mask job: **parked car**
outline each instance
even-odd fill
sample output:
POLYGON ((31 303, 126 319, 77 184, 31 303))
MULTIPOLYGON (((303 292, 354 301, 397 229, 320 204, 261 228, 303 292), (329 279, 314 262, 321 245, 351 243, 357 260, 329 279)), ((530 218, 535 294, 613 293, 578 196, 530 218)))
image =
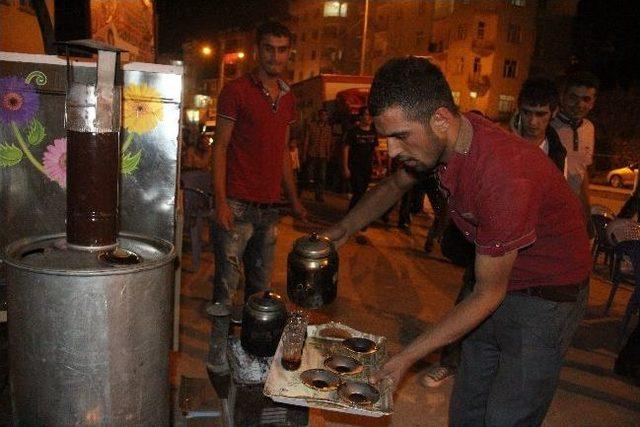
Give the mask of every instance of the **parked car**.
POLYGON ((607 181, 611 186, 616 187, 621 187, 626 185, 633 186, 633 185, 638 174, 638 162, 630 165, 620 168, 612 170, 607 174, 607 181))

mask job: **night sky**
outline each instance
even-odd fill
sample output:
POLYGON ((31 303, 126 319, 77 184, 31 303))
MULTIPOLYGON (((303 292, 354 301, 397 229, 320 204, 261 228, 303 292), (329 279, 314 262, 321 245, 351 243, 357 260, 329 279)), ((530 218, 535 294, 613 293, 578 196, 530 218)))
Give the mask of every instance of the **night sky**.
POLYGON ((287 0, 157 0, 158 26, 158 47, 160 53, 179 53, 182 42, 189 39, 205 39, 212 36, 216 31, 232 28, 246 28, 255 26, 256 22, 272 18, 281 19, 287 15, 287 0))

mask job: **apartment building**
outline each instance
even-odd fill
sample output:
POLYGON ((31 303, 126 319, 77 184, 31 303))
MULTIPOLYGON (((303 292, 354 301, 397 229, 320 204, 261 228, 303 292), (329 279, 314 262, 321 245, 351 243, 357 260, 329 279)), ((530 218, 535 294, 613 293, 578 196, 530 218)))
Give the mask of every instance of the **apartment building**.
MULTIPOLYGON (((527 78, 536 39, 536 19, 540 8, 537 0, 371 0, 369 4, 364 73, 370 75, 389 59, 396 56, 415 55, 428 57, 441 67, 451 85, 454 97, 463 111, 476 109, 493 118, 504 118, 513 111, 521 84, 527 78)), ((321 73, 358 74, 364 21, 365 0, 337 1, 305 0, 292 0, 290 13, 293 18, 292 29, 296 35, 293 65, 293 81, 299 81, 321 73)))
POLYGON ((321 74, 358 74, 360 66, 360 50, 362 36, 364 9, 365 1, 332 1, 310 0, 291 0, 289 12, 291 16, 290 27, 295 36, 292 44, 293 52, 292 59, 293 81, 297 82, 321 74))
POLYGON ((536 2, 532 0, 476 0, 472 1, 436 0, 434 4, 434 14, 433 29, 429 52, 444 72, 450 84, 455 101, 463 111, 477 109, 493 119, 504 119, 512 113, 516 106, 517 96, 523 82, 528 76, 536 36, 536 2))
MULTIPOLYGON (((42 37, 35 12, 29 0, 0 0, 0 51, 5 51, 38 54, 45 51, 42 37)), ((54 11, 54 0, 46 0, 45 2, 51 18, 53 21, 54 11)))

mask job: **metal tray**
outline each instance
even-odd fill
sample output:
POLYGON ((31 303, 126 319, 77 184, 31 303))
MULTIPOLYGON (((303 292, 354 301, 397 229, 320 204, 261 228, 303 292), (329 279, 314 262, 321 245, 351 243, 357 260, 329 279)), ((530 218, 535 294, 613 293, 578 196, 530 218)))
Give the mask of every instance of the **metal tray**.
POLYGON ((343 382, 351 382, 355 381, 368 382, 369 375, 376 371, 387 359, 385 337, 363 333, 340 323, 330 322, 325 324, 308 326, 307 333, 307 338, 304 346, 301 365, 297 371, 288 371, 283 368, 280 362, 282 351, 282 342, 280 342, 272 361, 263 392, 274 401, 289 404, 373 417, 379 417, 391 414, 393 403, 391 387, 383 381, 375 386, 381 396, 374 404, 360 405, 346 402, 338 394, 337 390, 325 391, 316 390, 305 385, 300 378, 301 373, 310 369, 324 369, 324 360, 331 356, 338 355, 353 357, 363 365, 362 371, 356 374, 341 376, 343 382), (339 330, 353 337, 366 338, 376 343, 377 351, 367 354, 354 353, 342 345, 343 338, 324 336, 323 332, 339 330))

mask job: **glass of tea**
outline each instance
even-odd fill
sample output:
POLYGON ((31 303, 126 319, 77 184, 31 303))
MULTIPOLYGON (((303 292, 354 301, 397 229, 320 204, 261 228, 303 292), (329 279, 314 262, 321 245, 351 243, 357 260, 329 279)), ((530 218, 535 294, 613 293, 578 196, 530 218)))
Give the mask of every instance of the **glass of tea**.
POLYGON ((289 324, 284 329, 282 337, 282 354, 281 365, 287 370, 294 371, 300 368, 301 364, 302 355, 305 339, 305 333, 307 332, 296 325, 289 324))

